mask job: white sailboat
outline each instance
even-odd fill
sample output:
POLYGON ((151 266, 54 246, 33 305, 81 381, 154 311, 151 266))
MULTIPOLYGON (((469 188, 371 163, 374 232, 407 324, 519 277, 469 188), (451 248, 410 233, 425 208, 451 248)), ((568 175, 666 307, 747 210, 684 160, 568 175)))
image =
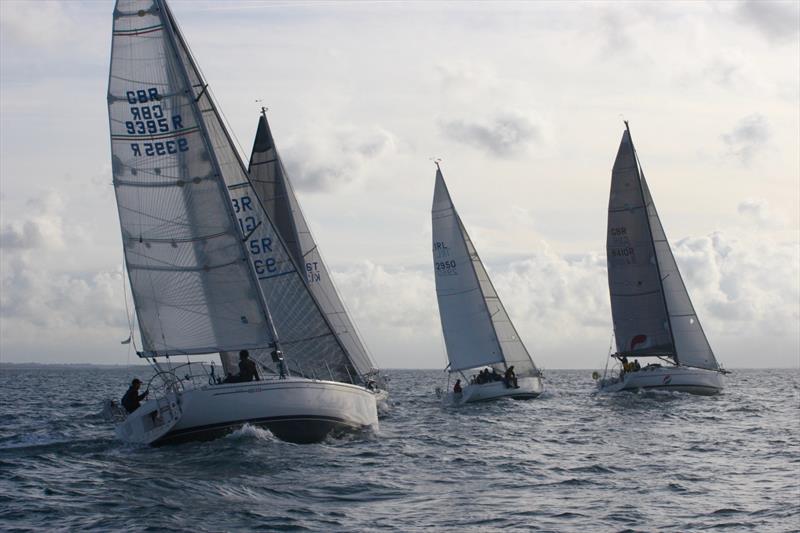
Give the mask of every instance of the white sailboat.
POLYGON ((148 385, 152 397, 117 425, 117 436, 128 442, 156 444, 211 438, 247 423, 265 426, 281 439, 302 443, 320 441, 335 429, 378 428, 376 395, 365 387, 366 374, 359 371, 306 281, 305 276, 251 182, 209 90, 165 0, 118 0, 115 9, 108 97, 113 175, 126 263, 142 343, 140 354, 158 371, 148 385), (272 355, 285 354, 284 372, 268 373, 259 381, 226 384, 213 367, 192 357, 220 353, 235 353, 246 349, 268 371, 272 355), (186 357, 186 362, 175 363, 177 356, 186 357))
POLYGON ((539 396, 543 390, 542 375, 518 335, 496 291, 454 206, 438 163, 437 168, 432 211, 433 256, 437 298, 449 364, 447 369, 450 376, 461 380, 461 392, 453 392, 448 381, 448 392, 445 396, 445 402, 457 404, 504 398, 529 399, 539 396), (500 379, 471 379, 470 374, 483 370, 490 370, 492 374, 505 376, 507 369, 512 368, 516 376, 516 385, 500 379))
POLYGON ((598 385, 601 390, 610 392, 645 389, 674 390, 708 395, 717 393, 724 388, 724 376, 701 326, 674 258, 640 165, 627 122, 613 168, 608 214, 607 253, 608 278, 617 351, 610 358, 618 364, 609 370, 608 365, 598 385), (643 366, 639 358, 654 361, 643 366))

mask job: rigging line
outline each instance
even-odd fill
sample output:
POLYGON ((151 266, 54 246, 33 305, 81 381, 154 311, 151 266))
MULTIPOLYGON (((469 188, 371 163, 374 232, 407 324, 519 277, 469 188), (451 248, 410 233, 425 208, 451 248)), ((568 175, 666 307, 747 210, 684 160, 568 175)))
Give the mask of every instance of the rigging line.
POLYGON ((126 319, 128 323, 130 339, 131 341, 128 345, 128 364, 129 362, 131 345, 135 348, 134 327, 134 323, 131 318, 128 304, 127 293, 127 286, 125 272, 125 262, 124 247, 123 249, 123 256, 121 278, 122 278, 124 302, 125 306, 126 319))

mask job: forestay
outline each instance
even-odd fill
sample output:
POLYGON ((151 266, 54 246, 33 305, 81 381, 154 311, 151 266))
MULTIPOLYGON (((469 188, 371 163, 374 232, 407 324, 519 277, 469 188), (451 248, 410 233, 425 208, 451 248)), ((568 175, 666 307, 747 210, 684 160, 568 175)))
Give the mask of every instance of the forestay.
POLYGON ((262 115, 259 121, 248 171, 251 182, 291 254, 300 267, 308 287, 313 294, 356 369, 362 376, 375 371, 375 366, 364 346, 343 304, 303 214, 289 178, 276 148, 266 116, 262 115))
POLYGON ((160 2, 149 0, 119 0, 115 10, 108 98, 113 174, 126 262, 142 338, 144 355, 161 355, 214 352, 220 349, 261 348, 273 341, 259 294, 242 247, 224 185, 227 173, 237 171, 217 152, 220 138, 212 142, 203 129, 194 88, 189 86, 171 34, 170 23, 160 2))
POLYGON ((630 356, 662 355, 673 357, 679 364, 714 369, 718 366, 697 318, 676 264, 638 162, 629 131, 625 130, 613 168, 608 217, 607 250, 608 277, 615 334, 618 353, 630 356))
POLYGON ((437 296, 443 331, 451 370, 464 370, 503 362, 508 366, 514 365, 517 376, 538 373, 527 350, 522 342, 493 286, 472 242, 452 202, 441 171, 437 168, 432 214, 433 254, 437 296))

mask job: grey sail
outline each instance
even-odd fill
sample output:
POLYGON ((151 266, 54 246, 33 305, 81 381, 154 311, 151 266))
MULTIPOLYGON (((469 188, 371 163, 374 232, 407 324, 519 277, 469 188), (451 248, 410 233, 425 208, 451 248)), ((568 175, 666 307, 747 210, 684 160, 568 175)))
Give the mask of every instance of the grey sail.
POLYGON ((462 370, 488 365, 514 366, 517 376, 535 375, 539 373, 511 321, 454 206, 441 171, 437 169, 432 212, 432 227, 435 280, 441 321, 451 370, 462 370))
POLYGON ((647 205, 656 256, 662 281, 662 287, 669 315, 669 322, 673 335, 678 364, 715 370, 720 367, 699 321, 677 265, 654 204, 643 173, 641 179, 645 201, 647 205))
POLYGON ((308 289, 295 263, 252 188, 244 166, 221 119, 217 106, 189 51, 167 5, 159 0, 119 1, 116 10, 109 99, 115 181, 127 261, 146 354, 231 352, 250 347, 257 360, 268 360, 272 345, 278 341, 295 373, 352 382, 355 371, 308 289))
POLYGON ((608 277, 617 350, 621 355, 636 356, 670 356, 679 364, 714 369, 718 366, 697 318, 679 272, 639 165, 629 132, 625 130, 613 168, 608 214, 607 253, 608 277))
POLYGON ((375 366, 345 308, 303 214, 289 178, 279 155, 266 117, 262 115, 259 121, 248 171, 251 182, 287 247, 301 270, 309 289, 316 299, 358 373, 363 376, 376 372, 375 366))
POLYGON ((225 187, 225 174, 238 171, 229 164, 218 164, 219 139, 212 139, 205 133, 204 118, 196 100, 196 90, 187 83, 185 68, 170 32, 170 22, 160 1, 119 1, 115 9, 108 97, 113 177, 125 256, 145 355, 209 353, 228 348, 233 349, 267 347, 273 341, 258 288, 250 270, 231 211, 231 207, 225 187))

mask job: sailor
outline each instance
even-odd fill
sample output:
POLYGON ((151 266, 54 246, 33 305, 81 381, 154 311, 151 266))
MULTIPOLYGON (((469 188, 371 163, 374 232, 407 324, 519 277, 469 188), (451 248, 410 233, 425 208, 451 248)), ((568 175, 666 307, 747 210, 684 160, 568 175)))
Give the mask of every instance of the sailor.
POLYGON ((238 382, 247 382, 255 380, 260 380, 255 362, 249 359, 249 354, 248 350, 241 350, 239 353, 240 360, 239 365, 239 373, 238 382))
POLYGON ((134 378, 129 388, 126 392, 121 401, 121 403, 128 413, 132 413, 140 407, 140 401, 144 399, 148 394, 148 390, 140 394, 139 393, 141 382, 138 378, 134 378))
POLYGON ((454 394, 461 394, 463 390, 461 384, 461 380, 459 379, 458 378, 453 388, 453 390, 454 394))
POLYGON ((278 364, 279 373, 280 379, 286 379, 286 373, 285 360, 282 351, 276 349, 271 352, 271 357, 273 362, 278 364))
POLYGON ((506 387, 511 388, 519 388, 517 381, 517 378, 514 371, 514 366, 512 365, 507 368, 505 373, 504 380, 506 387))
POLYGON ((633 363, 633 371, 639 371, 641 368, 641 366, 637 359, 635 359, 633 363))

